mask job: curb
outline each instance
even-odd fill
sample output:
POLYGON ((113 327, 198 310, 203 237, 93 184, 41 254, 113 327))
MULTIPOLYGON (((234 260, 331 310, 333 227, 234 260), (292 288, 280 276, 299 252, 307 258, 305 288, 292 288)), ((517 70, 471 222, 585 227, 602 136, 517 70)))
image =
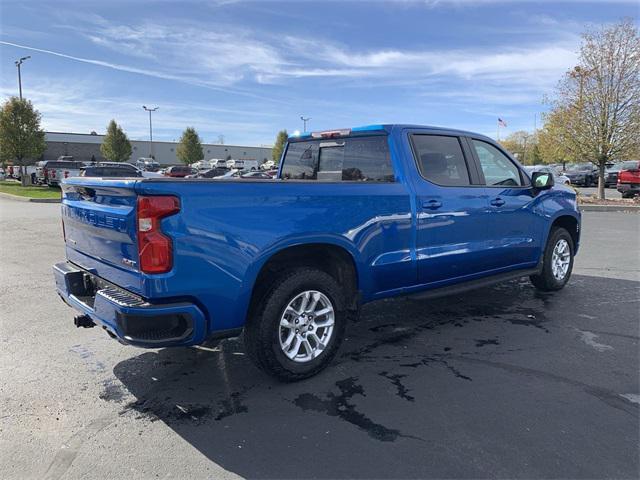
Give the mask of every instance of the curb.
POLYGON ((5 198, 9 199, 23 202, 38 203, 61 203, 61 199, 52 198, 36 198, 19 196, 2 192, 0 192, 0 198, 5 198))
POLYGON ((580 211, 586 211, 609 212, 623 212, 640 213, 640 205, 593 205, 585 204, 578 207, 580 211))

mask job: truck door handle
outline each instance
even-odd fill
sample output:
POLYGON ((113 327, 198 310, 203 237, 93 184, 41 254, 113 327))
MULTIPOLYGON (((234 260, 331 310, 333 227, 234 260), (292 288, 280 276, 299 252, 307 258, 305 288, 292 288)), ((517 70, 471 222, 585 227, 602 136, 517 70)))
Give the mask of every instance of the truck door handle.
POLYGON ((424 202, 422 205, 423 209, 427 209, 434 210, 439 208, 442 206, 441 202, 440 202, 436 200, 431 200, 424 202))
POLYGON ((498 207, 499 207, 505 204, 505 201, 499 197, 498 197, 490 201, 491 205, 498 207))

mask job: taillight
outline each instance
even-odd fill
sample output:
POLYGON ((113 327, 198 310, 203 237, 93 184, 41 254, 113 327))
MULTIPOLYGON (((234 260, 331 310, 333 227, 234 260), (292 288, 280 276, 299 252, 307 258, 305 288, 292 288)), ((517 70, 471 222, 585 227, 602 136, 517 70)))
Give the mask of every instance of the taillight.
POLYGON ((56 174, 56 170, 55 169, 51 169, 50 171, 51 177, 55 178, 56 174))
POLYGON ((49 169, 45 168, 43 170, 43 175, 45 178, 48 177, 48 170, 49 169))
POLYGON ((174 196, 139 196, 137 200, 137 227, 139 258, 139 265, 142 272, 154 274, 165 273, 171 270, 173 261, 172 240, 162 233, 160 223, 161 219, 174 214, 180 211, 180 204, 178 198, 174 196))
POLYGON ((68 178, 69 174, 68 170, 67 172, 66 170, 64 173, 64 178, 68 178))

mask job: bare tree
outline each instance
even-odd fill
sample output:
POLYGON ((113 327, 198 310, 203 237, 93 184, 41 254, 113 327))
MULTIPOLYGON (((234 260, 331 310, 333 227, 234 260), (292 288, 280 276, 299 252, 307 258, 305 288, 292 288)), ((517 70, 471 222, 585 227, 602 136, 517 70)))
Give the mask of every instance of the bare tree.
POLYGON ((632 20, 625 20, 617 24, 584 34, 579 57, 579 65, 567 73, 560 83, 550 117, 563 120, 553 125, 555 137, 563 140, 563 150, 570 152, 571 157, 594 163, 599 169, 598 196, 603 200, 605 195, 604 180, 606 164, 618 160, 624 160, 637 151, 640 140, 640 36, 632 20))

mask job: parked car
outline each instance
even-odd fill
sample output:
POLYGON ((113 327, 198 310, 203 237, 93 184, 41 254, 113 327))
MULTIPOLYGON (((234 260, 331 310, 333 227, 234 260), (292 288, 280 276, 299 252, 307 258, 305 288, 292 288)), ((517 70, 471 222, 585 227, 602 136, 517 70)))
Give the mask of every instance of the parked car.
POLYGON ((69 178, 62 185, 62 215, 68 261, 53 266, 56 288, 63 300, 81 313, 74 321, 79 326, 99 325, 123 343, 152 348, 202 344, 206 339, 243 335, 246 351, 259 368, 287 382, 311 376, 327 366, 340 346, 348 319, 354 318, 363 302, 418 292, 424 297, 456 292, 527 275, 535 287, 544 291, 561 290, 570 278, 581 230, 575 191, 557 184, 548 172, 533 172, 530 179, 520 164, 489 137, 451 129, 398 125, 375 126, 320 132, 288 138, 278 182, 216 181, 168 181, 164 179, 123 179, 69 178))
POLYGON ((243 164, 242 169, 246 171, 255 171, 259 169, 259 165, 257 161, 258 160, 243 160, 243 164))
POLYGON ((220 175, 213 177, 212 178, 216 180, 227 180, 239 177, 241 173, 241 171, 236 169, 227 169, 226 172, 220 175))
POLYGON ((609 188, 610 187, 616 187, 619 173, 622 167, 622 162, 621 162, 612 165, 612 166, 606 169, 605 174, 605 187, 609 188))
POLYGON ((6 176, 6 172, 4 168, 0 167, 0 180, 5 180, 6 176))
POLYGON ((183 178, 194 173, 191 167, 187 166, 171 166, 165 170, 164 175, 170 177, 179 178, 183 178))
POLYGON ((550 166, 542 165, 526 166, 525 169, 530 175, 537 171, 538 172, 545 172, 550 174, 553 176, 555 184, 559 184, 570 185, 571 183, 570 179, 565 175, 561 174, 558 170, 550 166))
POLYGON ((186 178, 212 178, 224 175, 229 171, 226 167, 216 167, 206 171, 201 171, 194 175, 190 175, 186 178))
POLYGON ((119 165, 102 165, 97 165, 84 167, 81 171, 80 175, 83 177, 96 177, 109 178, 120 177, 131 178, 142 177, 142 172, 136 168, 129 164, 119 165), (131 166, 133 168, 127 168, 127 166, 131 166))
POLYGON ((243 160, 239 160, 231 159, 226 161, 226 167, 230 169, 233 169, 242 170, 245 168, 245 164, 243 160))
POLYGON ((55 186, 59 185, 60 181, 65 178, 76 177, 80 175, 80 170, 86 166, 81 161, 57 160, 54 161, 48 161, 38 162, 35 171, 35 177, 36 183, 45 184, 51 186, 55 186))
POLYGON ((617 182, 617 190, 621 193, 623 198, 632 198, 637 195, 640 195, 640 161, 626 161, 622 163, 617 182))
POLYGON ((140 157, 136 162, 136 167, 142 171, 157 172, 160 170, 160 165, 155 159, 147 157, 140 157))
POLYGON ((571 165, 565 174, 569 179, 572 184, 579 186, 588 187, 597 185, 598 179, 598 169, 593 163, 582 163, 571 165))
POLYGON ((263 170, 272 170, 277 167, 276 166, 275 162, 272 160, 268 160, 266 161, 260 165, 260 168, 263 170))
POLYGON ((35 183, 36 171, 36 165, 24 165, 22 168, 18 165, 8 165, 5 173, 5 177, 12 178, 17 180, 21 180, 22 173, 22 169, 26 170, 27 176, 31 177, 32 183, 35 183))
POLYGON ((248 179, 272 179, 273 177, 267 173, 262 171, 251 171, 240 175, 241 178, 248 179))

